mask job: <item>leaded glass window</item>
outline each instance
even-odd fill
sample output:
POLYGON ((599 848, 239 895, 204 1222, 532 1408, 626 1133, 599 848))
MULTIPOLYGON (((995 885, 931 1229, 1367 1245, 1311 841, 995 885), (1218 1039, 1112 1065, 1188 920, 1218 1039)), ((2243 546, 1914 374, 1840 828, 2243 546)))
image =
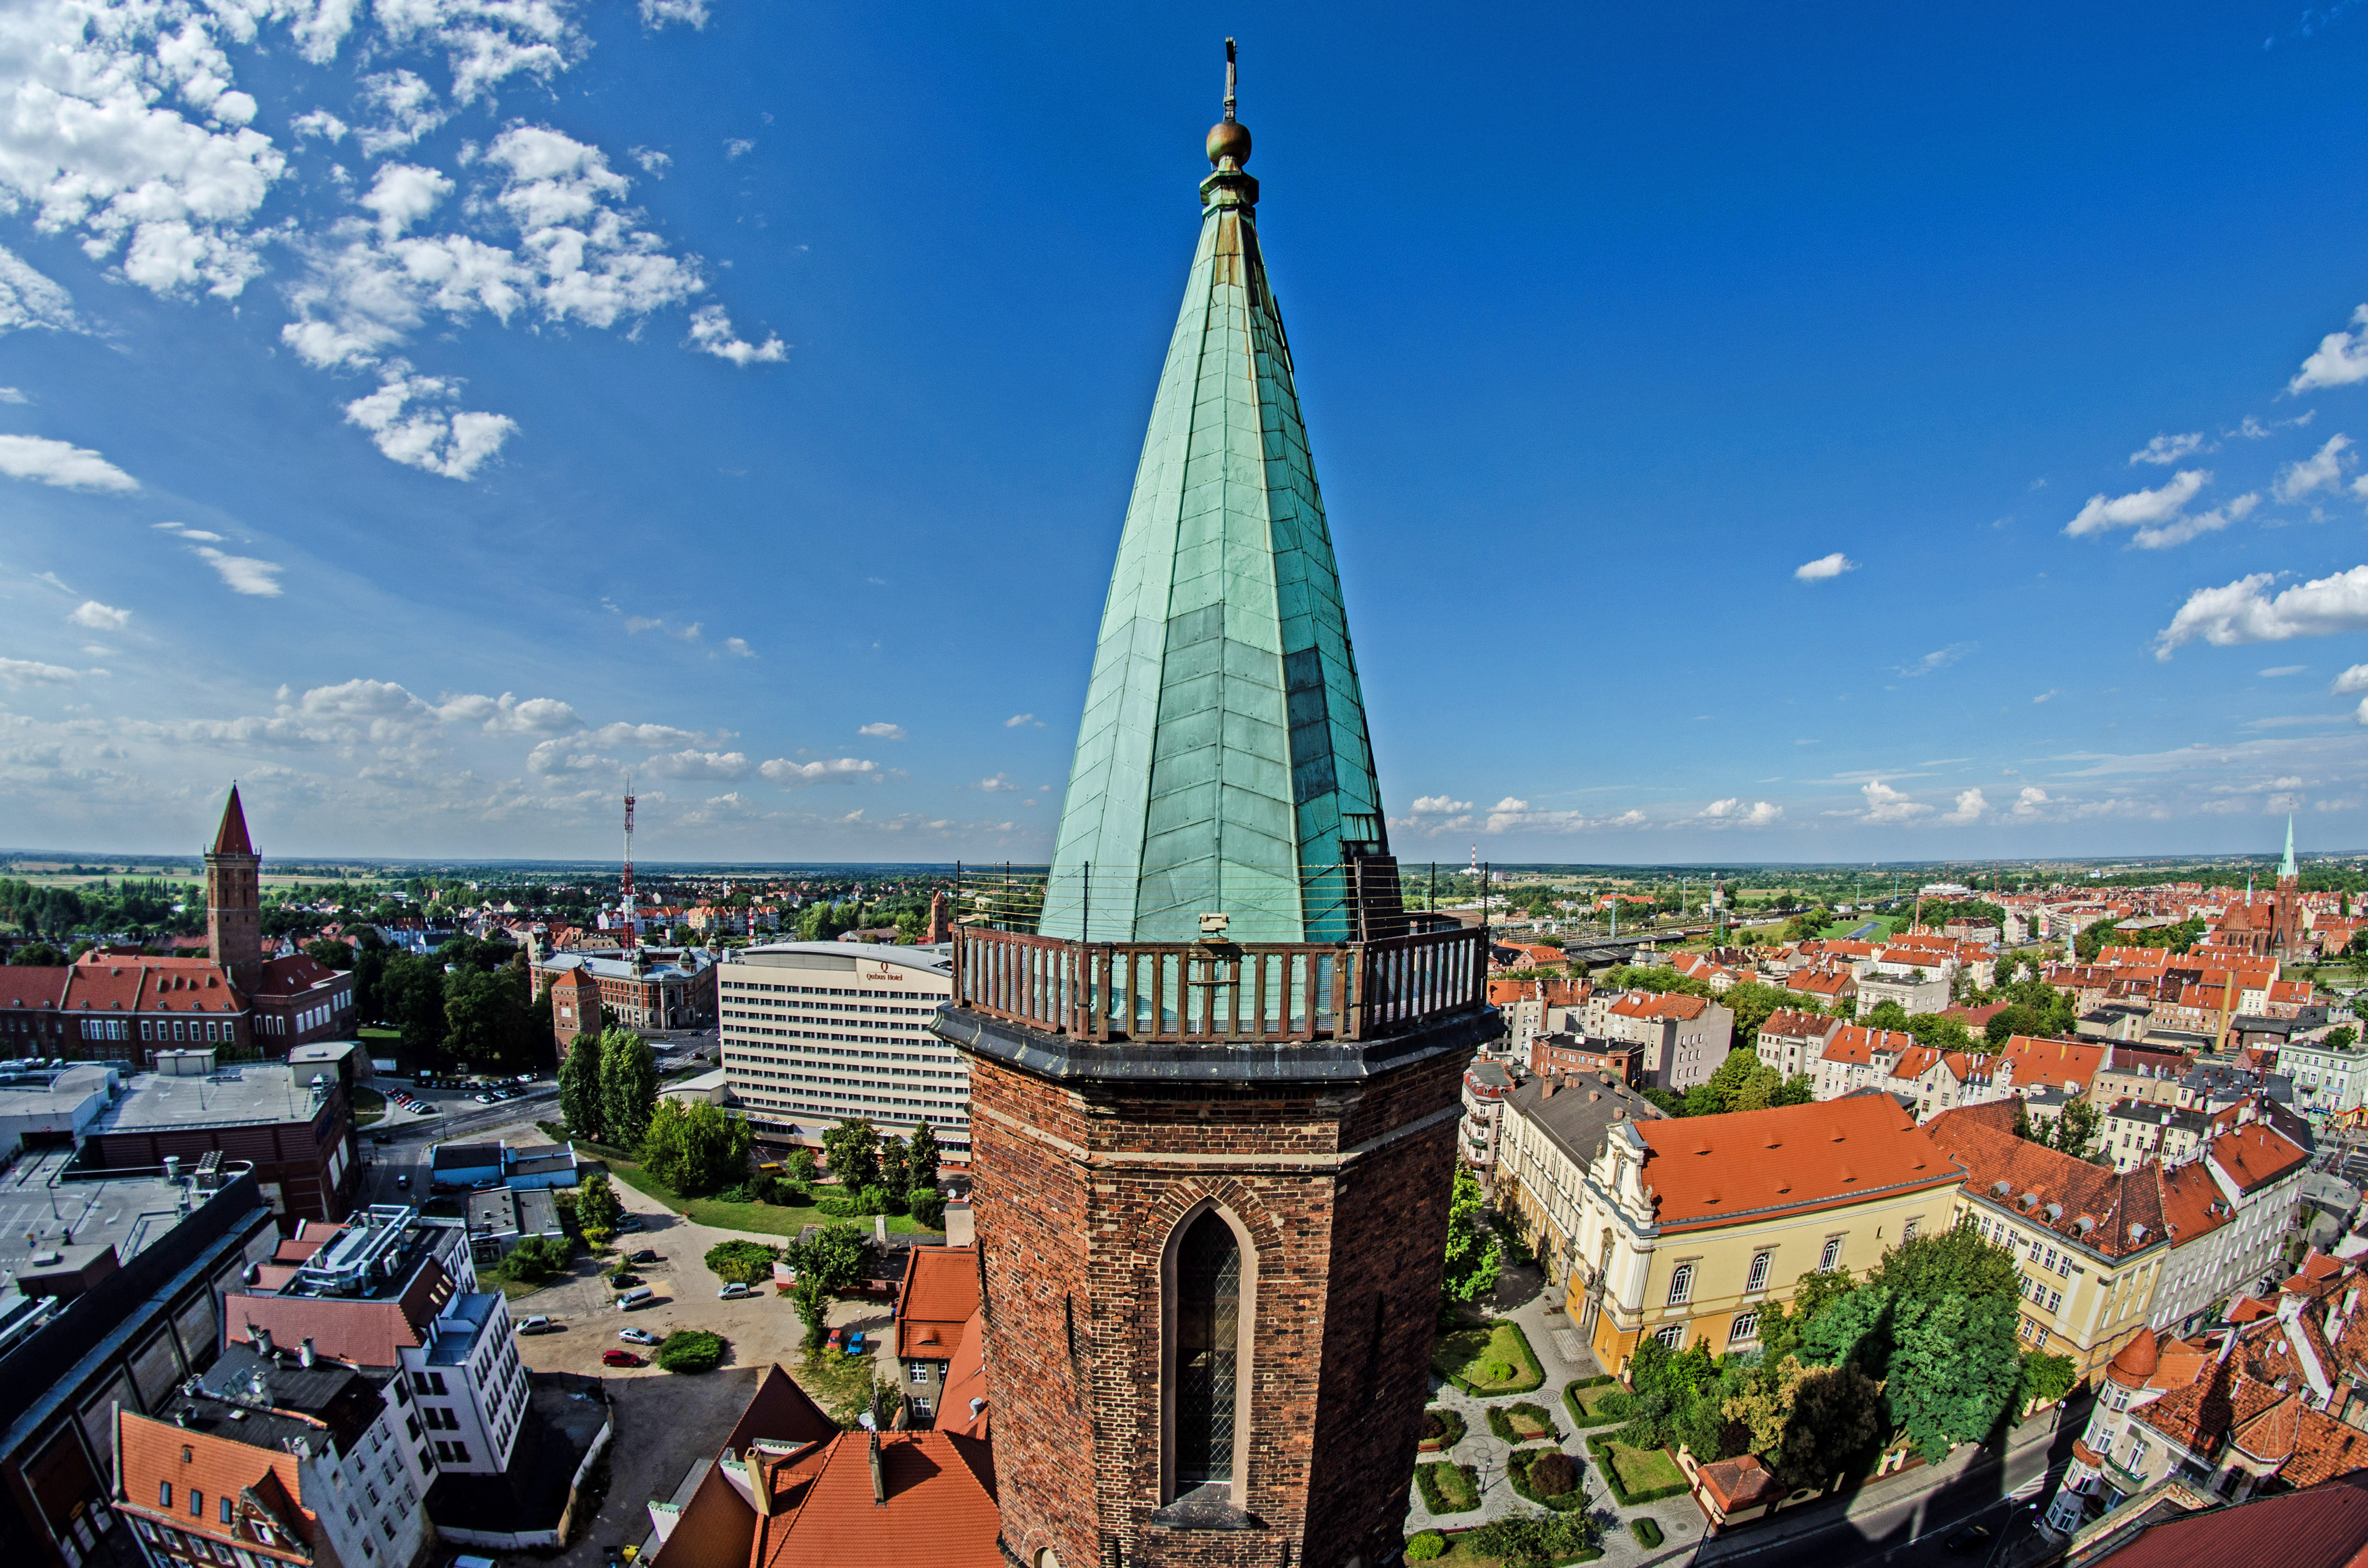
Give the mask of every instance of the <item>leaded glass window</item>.
POLYGON ((1233 1480, 1241 1256, 1231 1227, 1216 1212, 1205 1212, 1188 1229, 1178 1255, 1176 1323, 1175 1483, 1179 1493, 1199 1484, 1233 1480))

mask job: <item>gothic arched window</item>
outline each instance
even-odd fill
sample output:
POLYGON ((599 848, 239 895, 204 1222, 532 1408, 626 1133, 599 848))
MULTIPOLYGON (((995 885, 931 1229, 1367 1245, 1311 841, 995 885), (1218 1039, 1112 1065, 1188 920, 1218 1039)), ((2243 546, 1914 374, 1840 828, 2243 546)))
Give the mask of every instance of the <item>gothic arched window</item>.
POLYGON ((1187 1230, 1177 1254, 1175 1314, 1174 1487, 1178 1495, 1204 1483, 1233 1482, 1243 1260, 1235 1233, 1224 1218, 1213 1210, 1202 1213, 1187 1230))

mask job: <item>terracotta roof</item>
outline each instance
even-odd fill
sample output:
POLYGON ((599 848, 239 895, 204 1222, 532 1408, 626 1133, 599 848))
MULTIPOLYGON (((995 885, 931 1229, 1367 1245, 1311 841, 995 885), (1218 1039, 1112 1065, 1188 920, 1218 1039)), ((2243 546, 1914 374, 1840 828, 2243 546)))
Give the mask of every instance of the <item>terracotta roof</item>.
POLYGON ((2166 1230, 2176 1246, 2192 1243, 2232 1221, 2234 1215, 2223 1199, 2221 1190, 2200 1162, 2191 1162, 2161 1172, 2162 1206, 2166 1230))
POLYGON ((898 1333, 897 1356, 906 1358, 950 1359, 958 1346, 964 1323, 980 1309, 979 1260, 975 1247, 917 1247, 911 1248, 895 1318, 898 1333))
POLYGON ((836 1568, 1004 1568, 991 1463, 986 1445, 939 1431, 913 1431, 876 1435, 859 1431, 842 1434, 826 1445, 818 1460, 780 1466, 766 1477, 777 1512, 759 1517, 749 1558, 751 1568, 783 1568, 826 1562, 836 1568), (882 1501, 875 1492, 871 1458, 876 1442, 882 1501))
POLYGON ((2092 1083, 2096 1073, 2108 1064, 2110 1047, 2094 1043, 2015 1035, 2000 1048, 2000 1056, 2013 1063, 2015 1083, 2078 1084, 2084 1089, 2092 1083))
POLYGON ((1661 994, 1632 994, 1623 997, 1610 1009, 1612 1014, 1624 1017, 1690 1021, 1702 1016, 1712 1006, 1706 999, 1678 993, 1661 994))
POLYGON ((757 1514, 721 1464, 711 1462, 699 1485, 683 1505, 672 1528, 659 1547, 643 1560, 654 1568, 746 1568, 756 1534, 757 1514))
POLYGON ((234 783, 230 791, 213 849, 214 854, 254 855, 254 851, 249 835, 237 787, 234 783))
POLYGON ((1847 1023, 1833 1033, 1827 1040, 1819 1060, 1853 1064, 1872 1065, 1875 1053, 1904 1053, 1918 1048, 1915 1036, 1907 1032, 1873 1028, 1847 1023))
POLYGON ((1782 1494, 1782 1489, 1757 1455, 1748 1454, 1699 1466, 1698 1475, 1704 1489, 1710 1493, 1723 1515, 1759 1506, 1782 1494))
POLYGON ((2280 1471, 2280 1478, 2300 1488, 2316 1485, 2336 1477, 2368 1471, 2368 1434, 2320 1411, 2305 1409, 2300 1414, 2293 1454, 2280 1471))
POLYGON ((2133 1387, 2141 1386, 2156 1372, 2158 1362, 2158 1351, 2157 1338, 2151 1326, 2143 1326, 2114 1358, 2108 1369, 2108 1375, 2112 1381, 2133 1387))
POLYGON ((1956 1184, 1958 1172, 1895 1101, 1884 1096, 1865 1096, 1710 1117, 1632 1123, 1649 1149, 1642 1178, 1655 1189, 1657 1220, 1665 1232, 1731 1223, 1739 1219, 1855 1202, 1873 1196, 1956 1184))
POLYGON ((738 1449, 759 1438, 791 1442, 815 1442, 835 1435, 841 1429, 778 1363, 769 1367, 738 1421, 724 1439, 724 1447, 738 1449))
POLYGON ((0 1008, 53 1008, 61 1006, 74 970, 66 966, 0 966, 0 1008))
POLYGON ((948 1368, 934 1424, 936 1429, 985 1440, 991 1435, 992 1403, 983 1403, 975 1415, 972 1415, 972 1400, 988 1402, 989 1393, 985 1372, 985 1325, 983 1312, 974 1312, 965 1324, 957 1352, 948 1368))
POLYGON ((1779 1008, 1769 1015, 1757 1030, 1760 1037, 1778 1036, 1824 1039, 1838 1027, 1838 1021, 1823 1015, 1790 1008, 1779 1008))
POLYGON ((2214 1508, 2155 1523, 2123 1545, 2080 1560, 2083 1568, 2193 1568, 2197 1564, 2260 1563, 2281 1568, 2349 1568, 2368 1562, 2368 1486, 2348 1475, 2321 1486, 2257 1497, 2232 1507, 2214 1508))
POLYGON ((294 996, 337 979, 341 972, 307 956, 297 954, 266 960, 254 989, 257 995, 277 997, 294 996))
POLYGON ((63 1006, 71 1011, 202 1013, 211 1015, 244 1011, 247 1004, 224 970, 209 960, 142 956, 92 960, 73 966, 63 1006))
POLYGON ((400 1365, 399 1349, 425 1344, 425 1329, 455 1290, 455 1280, 432 1260, 420 1268, 399 1297, 364 1300, 286 1296, 259 1291, 232 1293, 224 1297, 224 1343, 248 1342, 252 1326, 268 1330, 277 1345, 287 1347, 313 1338, 320 1354, 370 1369, 400 1365))
POLYGON ((316 1546, 323 1540, 317 1514, 302 1506, 300 1462, 291 1453, 224 1437, 120 1409, 118 1415, 124 1501, 120 1506, 169 1522, 174 1528, 258 1551, 264 1548, 251 1528, 222 1525, 214 1500, 225 1496, 243 1501, 241 1493, 252 1489, 282 1528, 316 1546), (187 1503, 193 1487, 206 1498, 203 1516, 192 1515, 187 1503), (161 1485, 171 1484, 172 1506, 160 1506, 161 1485))
POLYGON ((2241 1191, 2249 1193, 2287 1176, 2306 1161, 2308 1155, 2300 1146, 2277 1131, 2258 1121, 2215 1139, 2206 1148, 2211 1158, 2241 1191))
POLYGON ((2001 1107, 2010 1119, 2011 1104, 2000 1103, 1944 1112, 1925 1125, 1930 1139, 1965 1169, 1964 1187, 1968 1197, 2012 1215, 2020 1223, 2050 1231, 2078 1247, 2108 1258, 2124 1257, 2160 1243, 2166 1235, 2159 1166, 2150 1165, 2119 1174, 2015 1136, 1999 1126, 2001 1107))
POLYGON ((1829 971, 1818 970, 1796 971, 1785 979, 1785 988, 1811 994, 1838 994, 1846 988, 1855 988, 1854 978, 1847 971, 1829 971))
POLYGON ((2299 1434, 2302 1403, 2299 1393, 2288 1392, 2264 1409, 2231 1429, 2230 1440, 2238 1450, 2265 1464, 2281 1465, 2294 1454, 2299 1434))

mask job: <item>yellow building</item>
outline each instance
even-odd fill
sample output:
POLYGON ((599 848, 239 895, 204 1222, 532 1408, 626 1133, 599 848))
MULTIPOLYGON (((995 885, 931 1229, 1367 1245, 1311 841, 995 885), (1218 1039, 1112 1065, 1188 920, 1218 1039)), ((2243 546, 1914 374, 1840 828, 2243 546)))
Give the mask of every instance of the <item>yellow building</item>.
POLYGON ((1716 1354, 1757 1345, 1761 1313, 1791 1298, 1798 1277, 1816 1270, 1847 1269, 1862 1278, 1900 1241, 1948 1224, 1960 1172, 1891 1097, 1868 1095, 1754 1112, 1611 1125, 1586 1173, 1567 1291, 1568 1310, 1606 1369, 1622 1372, 1640 1340, 1649 1334, 1674 1349, 1702 1342, 1716 1354))
POLYGON ((2159 1162, 2118 1173, 2013 1136, 2014 1106, 2010 1102, 1966 1108, 1935 1118, 1924 1131, 1966 1174, 1952 1216, 2014 1252, 2023 1274, 2019 1332, 2025 1346, 2071 1358, 2082 1379, 2100 1373, 2148 1320, 2160 1278, 2174 1245, 2202 1235, 2217 1221, 2208 1209, 2209 1183, 2167 1180, 2159 1162), (2188 1197, 2188 1187, 2200 1187, 2201 1197, 2188 1197))
POLYGON ((1664 1112, 1608 1072, 1546 1075, 1525 1080, 1504 1094, 1497 1153, 1495 1200, 1499 1212, 1539 1259, 1549 1289, 1562 1282, 1570 1272, 1587 1169, 1601 1148, 1607 1131, 1618 1121, 1666 1119, 1664 1112))

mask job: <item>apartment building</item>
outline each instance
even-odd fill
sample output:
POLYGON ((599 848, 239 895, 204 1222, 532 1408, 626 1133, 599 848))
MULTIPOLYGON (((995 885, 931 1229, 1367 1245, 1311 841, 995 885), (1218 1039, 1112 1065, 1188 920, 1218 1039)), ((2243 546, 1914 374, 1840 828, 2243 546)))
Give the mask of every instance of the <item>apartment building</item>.
POLYGON ((1680 1096, 1709 1078, 1724 1060, 1733 1042, 1734 1015, 1731 1009, 1704 998, 1684 994, 1630 992, 1607 998, 1599 994, 1586 1010, 1591 1035, 1633 1042, 1642 1049, 1640 1074, 1642 1083, 1680 1096))
POLYGON ((1778 1008, 1762 1022, 1756 1035, 1755 1049, 1760 1061, 1789 1078, 1803 1073, 1815 1074, 1827 1043, 1843 1025, 1841 1020, 1820 1014, 1793 1008, 1778 1008))
POLYGON ((2100 1151, 2110 1156, 2116 1171, 2128 1171, 2151 1162, 2175 1167, 2195 1158, 2212 1133, 2212 1119, 2203 1113, 2145 1100, 2124 1100, 2112 1104, 2103 1114, 2100 1151))
POLYGON ((1821 1103, 1668 1121, 1615 1119, 1586 1168, 1565 1298, 1573 1319, 1606 1368, 1620 1372, 1647 1335, 1674 1349, 1699 1342, 1720 1353, 1756 1345, 1762 1311, 1790 1299, 1799 1276, 1819 1270, 1871 1271, 1889 1245, 1948 1223, 1960 1171, 1898 1107, 1884 1096, 1864 1096, 1821 1103))
POLYGON ((1464 1164, 1472 1169, 1484 1187, 1493 1190, 1496 1181, 1504 1096, 1513 1085, 1513 1078, 1504 1062, 1476 1059, 1464 1073, 1462 1094, 1463 1116, 1460 1128, 1459 1153, 1464 1164))
MULTIPOLYGON (((915 1247, 910 1249, 895 1311, 895 1354, 905 1376, 903 1390, 915 1419, 930 1422, 939 1415, 951 1368, 967 1337, 983 1335, 979 1258, 974 1247, 915 1247)), ((956 1413, 965 1420, 970 1412, 956 1413)))
POLYGON ((1664 1113, 1615 1074, 1543 1074, 1521 1083, 1507 1094, 1498 1152, 1497 1210, 1539 1259, 1549 1288, 1561 1284, 1571 1272, 1588 1166, 1593 1162, 1610 1127, 1626 1120, 1665 1120, 1664 1113))
POLYGON ((1563 980, 1534 978, 1527 980, 1493 979, 1487 982, 1489 1003, 1497 1007, 1507 1031, 1503 1037, 1483 1048, 1483 1054, 1518 1062, 1529 1061, 1531 1042, 1542 1034, 1569 1031, 1583 1028, 1586 1006, 1592 986, 1585 978, 1563 980))
POLYGON ((719 971, 723 1067, 731 1097, 760 1137, 818 1146, 822 1132, 842 1118, 866 1118, 883 1131, 902 1136, 927 1121, 950 1161, 967 1163, 970 1145, 968 1078, 957 1051, 928 1031, 928 1022, 951 995, 951 961, 940 949, 842 942, 782 942, 752 947, 727 955, 719 971))
POLYGON ((2334 1047, 2324 1038, 2288 1041, 2276 1058, 2280 1071, 2293 1079, 2296 1107, 2317 1125, 2323 1125, 2331 1118, 2352 1118, 2368 1103, 2368 1049, 2356 1041, 2349 1047, 2334 1047))

